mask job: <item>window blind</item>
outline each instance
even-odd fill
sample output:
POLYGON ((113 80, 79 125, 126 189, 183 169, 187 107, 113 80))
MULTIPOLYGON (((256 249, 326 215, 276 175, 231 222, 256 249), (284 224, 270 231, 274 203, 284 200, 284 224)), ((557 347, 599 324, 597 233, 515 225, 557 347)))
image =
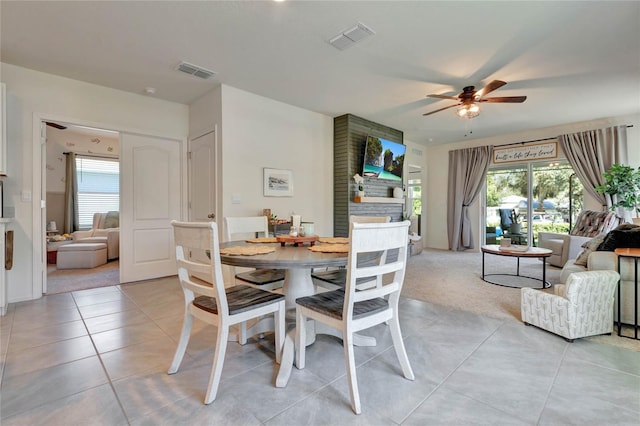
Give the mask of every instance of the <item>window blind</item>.
POLYGON ((91 229, 93 222, 93 216, 96 212, 119 211, 119 163, 118 159, 97 158, 90 158, 77 156, 76 161, 78 189, 78 200, 79 222, 80 229, 91 229))

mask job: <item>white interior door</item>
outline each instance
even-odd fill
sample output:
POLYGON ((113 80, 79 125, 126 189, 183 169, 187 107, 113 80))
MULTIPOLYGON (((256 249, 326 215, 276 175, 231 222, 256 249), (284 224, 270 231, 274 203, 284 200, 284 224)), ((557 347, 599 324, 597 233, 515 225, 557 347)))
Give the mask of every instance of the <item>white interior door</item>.
MULTIPOLYGON (((47 258, 46 225, 46 218, 47 214, 46 205, 47 200, 46 193, 47 184, 46 180, 47 176, 46 169, 46 161, 47 160, 41 162, 42 166, 41 181, 41 192, 40 196, 41 204, 40 216, 42 234, 41 232, 39 239, 41 247, 41 256, 40 260, 43 267, 41 271, 42 283, 42 294, 47 293, 47 272, 48 262, 47 258)), ((46 159, 46 126, 44 122, 40 122, 40 132, 41 140, 40 142, 41 158, 46 159)))
POLYGON ((181 141, 154 137, 121 133, 121 207, 120 224, 121 228, 120 267, 120 279, 122 283, 173 275, 176 275, 175 252, 171 219, 181 220, 183 177, 183 161, 181 141))
MULTIPOLYGON (((191 221, 199 222, 216 221, 215 213, 216 209, 215 185, 216 183, 215 163, 216 134, 215 130, 191 140, 190 144, 189 163, 189 204, 190 208, 189 215, 191 221)), ((190 257, 195 260, 202 262, 210 262, 205 251, 200 252, 190 251, 190 257)), ((229 273, 228 268, 224 268, 224 273, 226 277, 229 273)), ((208 280, 207 276, 198 276, 204 280, 208 280)))
POLYGON ((216 202, 215 191, 216 178, 215 167, 215 146, 216 132, 212 131, 192 140, 190 144, 190 154, 189 169, 190 179, 189 192, 190 220, 198 222, 215 221, 216 202))

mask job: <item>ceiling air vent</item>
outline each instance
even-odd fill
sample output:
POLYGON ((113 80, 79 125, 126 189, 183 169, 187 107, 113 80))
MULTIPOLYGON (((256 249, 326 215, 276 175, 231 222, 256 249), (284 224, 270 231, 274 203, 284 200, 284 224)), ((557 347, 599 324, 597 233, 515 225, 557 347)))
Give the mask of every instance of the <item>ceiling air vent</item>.
POLYGON ((214 72, 206 69, 183 61, 177 66, 177 70, 203 79, 208 79, 216 74, 214 72))
POLYGON ((375 32, 362 23, 358 23, 357 25, 344 31, 333 38, 328 42, 339 50, 343 50, 364 39, 365 38, 375 34, 375 32))

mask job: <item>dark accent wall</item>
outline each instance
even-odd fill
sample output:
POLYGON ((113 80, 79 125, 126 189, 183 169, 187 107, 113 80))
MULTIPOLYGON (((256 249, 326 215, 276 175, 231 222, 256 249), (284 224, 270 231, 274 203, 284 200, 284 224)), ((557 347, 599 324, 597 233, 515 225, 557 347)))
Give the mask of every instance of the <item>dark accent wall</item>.
MULTIPOLYGON (((367 134, 403 144, 403 132, 350 114, 347 114, 334 118, 334 236, 349 236, 349 215, 391 216, 391 221, 399 221, 403 219, 404 204, 382 203, 353 203, 357 188, 352 177, 357 173, 362 174, 362 164, 367 134)), ((393 188, 402 187, 402 183, 383 179, 365 178, 364 189, 365 197, 393 197, 393 188)))

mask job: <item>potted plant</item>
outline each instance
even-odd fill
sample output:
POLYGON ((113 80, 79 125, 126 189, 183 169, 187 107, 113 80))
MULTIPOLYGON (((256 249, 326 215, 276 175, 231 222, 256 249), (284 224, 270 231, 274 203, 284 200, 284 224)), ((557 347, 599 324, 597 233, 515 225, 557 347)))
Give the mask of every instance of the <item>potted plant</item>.
POLYGON ((510 213, 511 224, 510 227, 509 232, 513 234, 521 234, 522 230, 521 218, 515 211, 515 209, 512 209, 510 213))
POLYGON ((621 207, 632 212, 633 219, 634 223, 638 223, 640 214, 640 166, 637 170, 632 167, 615 163, 611 166, 608 171, 604 172, 603 176, 605 183, 596 187, 596 192, 603 194, 609 194, 612 198, 612 203, 611 210, 621 207))

